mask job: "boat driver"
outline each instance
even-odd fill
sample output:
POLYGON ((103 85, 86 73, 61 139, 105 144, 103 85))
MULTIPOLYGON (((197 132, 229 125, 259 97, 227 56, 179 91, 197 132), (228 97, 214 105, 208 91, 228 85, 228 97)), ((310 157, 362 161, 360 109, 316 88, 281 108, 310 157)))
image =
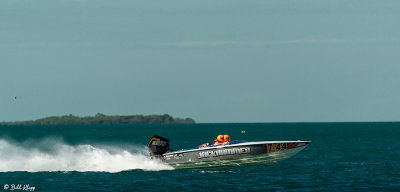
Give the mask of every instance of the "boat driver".
POLYGON ((211 145, 215 146, 219 145, 223 145, 231 143, 230 142, 230 140, 229 135, 218 135, 216 139, 212 142, 205 143, 201 145, 198 146, 198 148, 202 148, 209 147, 211 145))
POLYGON ((228 144, 230 143, 230 139, 229 135, 218 135, 216 139, 214 140, 213 145, 223 145, 228 144))
POLYGON ((224 142, 224 135, 218 135, 216 139, 214 140, 213 145, 222 145, 224 142))
POLYGON ((229 135, 224 135, 224 142, 225 144, 229 144, 230 143, 230 139, 229 135))

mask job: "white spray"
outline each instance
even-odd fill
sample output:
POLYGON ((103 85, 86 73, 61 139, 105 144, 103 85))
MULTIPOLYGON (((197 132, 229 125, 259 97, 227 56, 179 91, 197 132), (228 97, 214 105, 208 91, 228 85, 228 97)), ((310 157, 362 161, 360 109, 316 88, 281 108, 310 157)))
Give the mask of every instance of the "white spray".
POLYGON ((82 172, 91 171, 116 172, 127 170, 138 169, 154 171, 163 170, 170 170, 174 168, 157 161, 151 160, 147 153, 145 147, 136 147, 134 153, 118 147, 102 146, 93 146, 88 144, 76 145, 69 145, 60 140, 48 139, 44 139, 40 141, 32 141, 23 143, 19 143, 4 139, 0 139, 0 172, 23 171, 33 172, 48 171, 78 171, 82 172))

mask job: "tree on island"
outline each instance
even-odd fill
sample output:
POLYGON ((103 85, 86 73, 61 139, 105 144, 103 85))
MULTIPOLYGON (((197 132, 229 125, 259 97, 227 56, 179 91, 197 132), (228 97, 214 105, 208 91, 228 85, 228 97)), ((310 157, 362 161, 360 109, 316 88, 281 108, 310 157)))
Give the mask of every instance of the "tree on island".
POLYGON ((0 124, 21 124, 44 125, 50 125, 71 124, 172 124, 191 123, 195 123, 194 119, 188 118, 175 118, 167 114, 161 115, 124 115, 122 116, 118 115, 114 115, 108 116, 98 112, 95 116, 89 116, 83 117, 75 116, 71 114, 62 116, 53 116, 39 119, 31 121, 13 122, 6 122, 0 124))

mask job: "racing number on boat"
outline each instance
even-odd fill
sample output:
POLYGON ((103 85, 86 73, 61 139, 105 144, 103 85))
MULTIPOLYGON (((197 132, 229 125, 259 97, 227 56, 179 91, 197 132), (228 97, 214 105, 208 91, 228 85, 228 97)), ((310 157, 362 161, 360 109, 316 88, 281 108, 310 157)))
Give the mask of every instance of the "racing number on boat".
POLYGON ((267 153, 280 151, 287 150, 287 144, 285 143, 270 143, 272 144, 267 144, 267 153))

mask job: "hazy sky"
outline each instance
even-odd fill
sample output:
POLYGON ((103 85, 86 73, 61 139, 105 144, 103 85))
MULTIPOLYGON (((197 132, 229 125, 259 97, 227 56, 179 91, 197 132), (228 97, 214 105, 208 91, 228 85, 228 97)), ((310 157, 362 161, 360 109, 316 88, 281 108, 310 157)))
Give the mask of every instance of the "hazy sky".
POLYGON ((74 114, 82 116, 93 115, 99 112, 109 115, 118 114, 169 114, 180 117, 191 117, 200 122, 287 122, 310 121, 400 121, 400 1, 396 0, 235 0, 124 0, 0 0, 0 121, 28 120, 54 115, 74 114))

